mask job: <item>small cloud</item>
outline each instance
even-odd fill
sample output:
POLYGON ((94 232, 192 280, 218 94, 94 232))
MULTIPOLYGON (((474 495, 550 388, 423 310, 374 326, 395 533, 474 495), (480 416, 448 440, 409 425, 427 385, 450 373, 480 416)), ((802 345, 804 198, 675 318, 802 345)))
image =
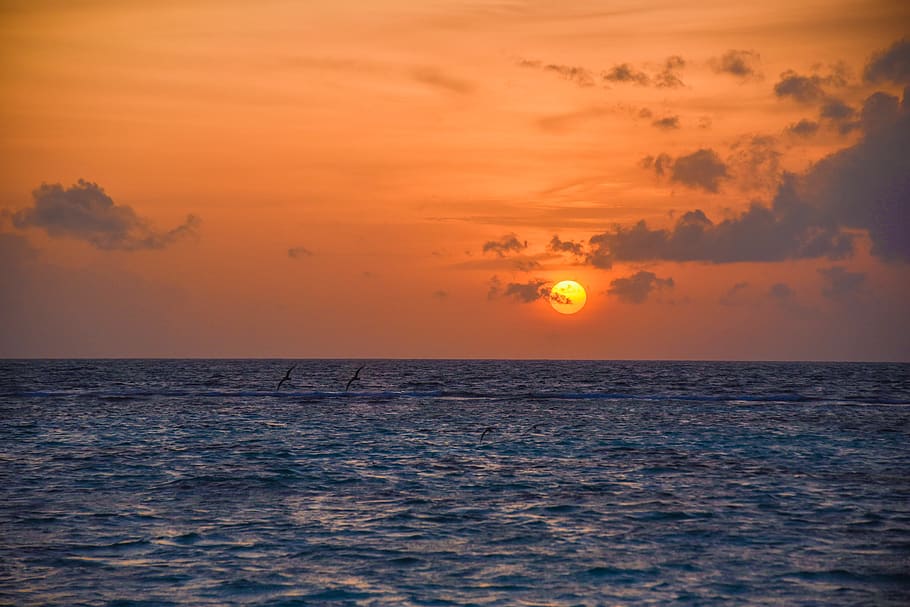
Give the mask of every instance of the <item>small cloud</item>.
POLYGON ((588 70, 582 67, 556 64, 546 64, 542 69, 549 72, 555 73, 564 79, 574 83, 581 87, 594 87, 595 81, 593 74, 588 70))
POLYGON ((865 282, 866 274, 859 272, 851 272, 840 266, 835 266, 818 270, 825 282, 822 293, 825 297, 833 300, 840 301, 846 299, 860 290, 865 282))
POLYGON ((651 125, 662 130, 672 130, 680 128, 679 116, 669 116, 653 121, 651 125))
POLYGON ((720 181, 728 177, 727 166, 712 149, 700 149, 690 154, 679 157, 673 162, 670 180, 694 188, 699 188, 712 193, 718 192, 720 181))
POLYGON ((638 113, 638 117, 647 119, 652 117, 652 113, 650 109, 646 108, 641 108, 638 113))
POLYGON ((194 215, 188 215, 184 223, 170 230, 162 231, 153 229, 145 218, 140 217, 130 206, 115 204, 112 198, 97 184, 80 179, 75 185, 65 189, 61 184, 43 184, 31 193, 35 205, 15 212, 11 215, 14 226, 21 229, 32 227, 43 229, 51 237, 71 237, 86 241, 99 249, 133 251, 137 250, 162 249, 180 240, 198 235, 200 219, 194 215))
POLYGON ((658 290, 672 288, 674 284, 672 278, 658 278, 654 273, 647 271, 640 271, 631 276, 612 280, 607 293, 618 297, 622 302, 639 304, 645 302, 651 293, 658 290))
POLYGON ((462 95, 466 95, 471 93, 475 90, 472 84, 445 74, 436 68, 428 67, 424 67, 413 70, 412 77, 418 82, 454 93, 462 95))
POLYGON ((434 291, 433 296, 435 299, 444 300, 448 298, 449 296, 448 292, 443 290, 438 290, 434 291))
POLYGON ((550 289, 546 287, 546 281, 534 279, 524 283, 511 283, 507 284, 502 296, 512 298, 522 303, 531 303, 540 299, 548 296, 550 289))
POLYGON ((295 259, 312 256, 314 253, 310 250, 301 246, 293 247, 288 249, 287 253, 290 258, 295 259))
POLYGON ((741 304, 741 294, 750 287, 748 282, 738 282, 733 285, 728 290, 719 300, 722 305, 733 306, 741 304))
POLYGON ((802 119, 796 123, 790 125, 785 129, 789 133, 801 137, 809 137, 815 134, 819 129, 820 123, 806 119, 802 119))
POLYGON ((654 77, 655 82, 658 87, 667 88, 675 88, 684 86, 684 84, 675 71, 682 69, 685 65, 684 59, 678 56, 670 56, 665 62, 663 70, 654 77))
POLYGON ((549 296, 549 289, 545 280, 535 279, 530 280, 524 283, 509 283, 504 286, 498 276, 493 276, 490 280, 490 285, 487 296, 490 300, 502 297, 512 299, 521 303, 530 303, 549 296))
POLYGON ((520 241, 515 233, 506 235, 497 240, 489 241, 483 244, 482 250, 484 253, 491 252, 500 257, 504 257, 510 252, 519 253, 528 247, 527 241, 520 241))
POLYGON ((863 70, 863 78, 866 82, 875 83, 884 81, 899 84, 910 84, 910 40, 905 38, 896 42, 886 50, 875 53, 863 70))
POLYGON ((524 257, 516 258, 511 260, 515 269, 521 272, 529 272, 541 268, 541 264, 535 259, 524 257))
POLYGON ((769 296, 779 301, 789 301, 793 299, 795 293, 791 287, 785 283, 774 283, 770 288, 768 292, 769 296))
POLYGON ((714 71, 718 73, 726 73, 743 79, 756 78, 760 78, 761 74, 758 68, 760 61, 760 56, 757 52, 749 50, 735 50, 731 49, 724 53, 721 57, 711 59, 709 63, 714 71))
POLYGON ((672 157, 664 153, 662 153, 657 156, 647 156, 640 161, 640 167, 647 169, 653 169, 658 177, 663 177, 672 166, 673 162, 672 157))
POLYGON ((646 73, 635 69, 626 63, 616 65, 608 71, 602 74, 604 80, 612 82, 629 83, 646 86, 650 83, 650 79, 646 73))
POLYGON ((756 135, 739 138, 731 146, 731 153, 727 159, 728 166, 736 177, 737 183, 741 189, 748 190, 772 188, 779 182, 781 174, 780 159, 782 154, 777 147, 777 141, 774 137, 766 135, 756 135))
POLYGON ((562 241, 558 235, 554 235, 547 247, 551 252, 558 253, 569 253, 576 256, 580 256, 584 255, 584 246, 582 242, 566 241, 562 241))
POLYGON ((780 81, 774 85, 774 93, 779 99, 788 97, 802 104, 810 104, 822 102, 829 97, 824 87, 841 87, 847 85, 848 75, 848 70, 845 64, 839 63, 831 66, 831 71, 826 77, 818 74, 802 75, 792 70, 787 70, 780 75, 780 81))

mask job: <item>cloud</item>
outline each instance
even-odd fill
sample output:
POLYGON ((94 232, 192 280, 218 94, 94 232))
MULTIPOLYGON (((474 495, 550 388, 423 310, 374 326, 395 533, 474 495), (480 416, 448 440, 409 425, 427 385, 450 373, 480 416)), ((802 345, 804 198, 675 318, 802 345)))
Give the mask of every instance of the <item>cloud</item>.
POLYGON ((802 119, 796 123, 789 125, 786 129, 787 132, 800 137, 809 137, 815 134, 819 129, 820 123, 806 119, 802 119))
POLYGON ((638 304, 645 302, 650 294, 657 290, 674 287, 672 278, 658 278, 654 273, 647 271, 640 271, 628 277, 620 278, 611 281, 608 293, 617 296, 621 301, 638 304))
POLYGON ((866 100, 861 115, 861 122, 864 133, 863 138, 854 145, 834 153, 817 162, 803 178, 803 196, 813 207, 822 209, 838 224, 847 228, 867 230, 872 243, 871 253, 887 261, 910 261, 910 185, 910 156, 907 152, 907 142, 910 138, 910 109, 906 95, 902 105, 896 97, 876 92, 866 100))
POLYGON ((296 246, 288 249, 287 253, 289 257, 293 259, 297 259, 314 255, 312 251, 306 248, 301 246, 296 246))
POLYGON ((510 282, 503 287, 502 283, 498 276, 493 276, 490 280, 490 287, 488 291, 488 299, 495 299, 500 297, 512 299, 521 303, 532 303, 537 300, 548 297, 550 290, 547 286, 547 281, 539 279, 532 279, 524 283, 520 283, 510 282))
POLYGON ((672 229, 651 230, 643 220, 629 228, 618 226, 612 230, 593 236, 590 240, 591 248, 587 260, 596 267, 609 268, 612 262, 635 262, 661 260, 725 263, 755 261, 779 261, 790 259, 827 257, 831 259, 840 259, 852 252, 853 238, 825 222, 815 209, 796 198, 793 192, 795 186, 792 178, 785 181, 771 208, 755 203, 737 217, 715 224, 701 210, 689 211, 682 215, 672 229))
POLYGON ((727 167, 715 152, 711 149, 700 149, 690 154, 679 157, 673 162, 670 180, 692 188, 700 188, 713 193, 717 193, 720 180, 728 177, 727 167))
POLYGON ((437 290, 433 292, 433 297, 440 300, 445 300, 449 297, 449 293, 447 291, 443 290, 437 290))
POLYGON ((754 78, 759 78, 761 75, 758 69, 760 62, 760 56, 757 52, 749 50, 736 50, 732 49, 725 52, 720 58, 712 58, 709 63, 714 71, 718 73, 726 73, 743 79, 754 78))
POLYGON ((685 60, 678 56, 671 56, 666 59, 663 70, 655 75, 654 79, 656 86, 664 88, 672 88, 681 87, 685 85, 675 72, 681 69, 685 66, 685 60))
POLYGON ((719 302, 724 305, 729 306, 734 306, 742 303, 742 293, 750 287, 749 282, 738 282, 731 286, 724 295, 720 298, 719 302))
POLYGON ((896 42, 890 47, 873 55, 873 56, 864 68, 863 79, 867 82, 875 83, 884 81, 888 81, 898 84, 910 84, 910 40, 905 38, 896 42))
POLYGON ((779 181, 781 173, 780 160, 782 154, 777 148, 777 140, 773 137, 765 135, 743 137, 735 141, 731 146, 731 153, 727 159, 728 166, 734 175, 739 186, 744 190, 773 188, 779 181))
POLYGON ((844 64, 836 64, 831 67, 830 73, 826 76, 814 74, 808 76, 799 74, 793 70, 787 70, 781 73, 779 82, 774 85, 774 94, 780 98, 789 97, 802 104, 810 104, 822 102, 829 96, 824 87, 841 87, 847 85, 848 71, 844 64))
POLYGON ((669 116, 653 121, 651 126, 664 130, 671 130, 680 129, 679 116, 669 116))
POLYGON ((13 225, 21 229, 32 227, 44 229, 51 237, 72 237, 87 241, 98 249, 109 250, 121 250, 162 249, 182 239, 197 235, 200 222, 198 217, 189 214, 184 223, 168 231, 159 231, 152 228, 147 220, 137 215, 133 209, 126 205, 117 205, 97 184, 81 180, 66 190, 61 184, 43 184, 32 192, 34 206, 19 210, 11 214, 13 225))
POLYGON ((603 79, 612 82, 631 83, 646 86, 650 83, 650 79, 646 73, 636 69, 626 63, 616 65, 608 71, 603 73, 603 79))
POLYGON ((566 241, 562 241, 558 235, 554 235, 547 247, 549 251, 556 253, 569 253, 576 256, 580 256, 584 255, 584 246, 582 242, 566 241))
MULTIPOLYGON (((745 262, 767 262, 813 258, 843 259, 853 253, 858 230, 866 231, 871 242, 871 254, 889 262, 910 262, 910 158, 905 145, 910 138, 910 98, 900 103, 896 97, 878 92, 866 99, 861 113, 862 137, 857 143, 821 159, 803 174, 783 173, 769 207, 755 201, 737 216, 714 223, 699 209, 687 212, 670 229, 651 229, 643 220, 629 227, 618 226, 590 238, 586 262, 598 268, 610 268, 614 262, 637 262, 663 260, 720 263, 745 262)), ((680 159, 672 163, 672 175, 679 177, 680 159)), ((641 164, 655 168, 657 161, 649 156, 641 164)))
POLYGON ((519 60, 518 65, 525 68, 538 69, 556 74, 568 81, 572 82, 581 87, 591 87, 595 85, 595 79, 594 74, 587 69, 582 67, 559 64, 545 64, 536 60, 519 60))
POLYGON ((424 67, 413 70, 412 77, 418 82, 454 93, 462 95, 466 95, 474 92, 474 86, 470 83, 447 75, 435 68, 429 67, 424 67))
POLYGON ((856 114, 856 110, 839 99, 831 97, 827 99, 822 106, 820 110, 820 117, 838 121, 850 118, 856 114))
POLYGON ((644 158, 640 162, 641 166, 646 169, 653 169, 658 177, 663 177, 673 165, 673 158, 664 152, 655 157, 650 155, 644 158))
POLYGON ((482 250, 484 253, 491 252, 495 253, 498 257, 503 257, 511 251, 519 253, 528 247, 527 241, 520 241, 515 233, 504 235, 498 240, 489 241, 483 244, 482 250))
POLYGON ((791 301, 795 295, 795 293, 791 287, 785 283, 774 283, 770 288, 768 294, 773 298, 783 302, 786 301, 791 301))
POLYGON ((839 301, 843 300, 860 290, 866 278, 866 274, 859 272, 851 272, 847 270, 842 266, 832 266, 834 267, 819 269, 818 271, 822 276, 825 282, 822 293, 825 297, 839 301))

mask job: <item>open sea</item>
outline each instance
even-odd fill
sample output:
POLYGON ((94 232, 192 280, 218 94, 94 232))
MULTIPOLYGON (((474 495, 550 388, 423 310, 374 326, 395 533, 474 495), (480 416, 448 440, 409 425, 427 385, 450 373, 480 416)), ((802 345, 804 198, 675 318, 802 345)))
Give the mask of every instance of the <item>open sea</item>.
POLYGON ((910 605, 910 364, 347 360, 0 360, 0 605, 540 605, 910 605), (280 391, 275 387, 292 363, 298 365, 280 391), (346 383, 361 364, 360 378, 345 392, 346 383))

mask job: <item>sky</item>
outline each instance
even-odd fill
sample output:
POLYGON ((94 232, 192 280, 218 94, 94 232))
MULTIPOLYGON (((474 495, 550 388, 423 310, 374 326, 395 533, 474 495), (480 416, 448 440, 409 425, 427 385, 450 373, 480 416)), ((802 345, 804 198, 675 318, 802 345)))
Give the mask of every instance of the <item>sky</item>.
POLYGON ((0 0, 0 357, 325 357, 798 360, 910 361, 910 3, 824 0, 762 2, 469 0, 259 0, 0 0), (548 302, 548 287, 572 279, 587 290, 586 306, 575 315, 558 314, 548 302))

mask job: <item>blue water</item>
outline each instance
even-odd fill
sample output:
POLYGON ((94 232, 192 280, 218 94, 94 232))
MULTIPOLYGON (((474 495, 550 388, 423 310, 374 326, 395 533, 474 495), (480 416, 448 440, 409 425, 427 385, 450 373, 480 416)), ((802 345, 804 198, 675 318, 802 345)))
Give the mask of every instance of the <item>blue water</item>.
POLYGON ((26 605, 910 605, 910 365, 858 364, 481 361, 299 361, 290 383, 275 391, 288 361, 123 361, 0 361, 0 604, 26 605), (359 364, 366 365, 349 393, 343 387, 359 364))

